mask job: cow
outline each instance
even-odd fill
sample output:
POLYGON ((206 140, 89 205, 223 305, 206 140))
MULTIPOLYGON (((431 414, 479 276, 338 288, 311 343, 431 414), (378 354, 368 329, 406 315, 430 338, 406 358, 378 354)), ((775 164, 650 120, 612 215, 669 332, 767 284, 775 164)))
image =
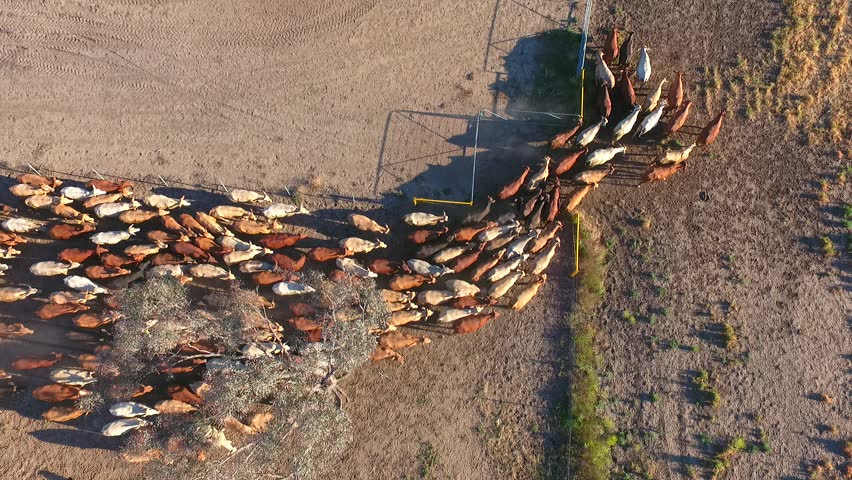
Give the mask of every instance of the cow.
POLYGON ((603 58, 606 63, 609 64, 613 63, 615 59, 619 56, 618 29, 614 27, 607 36, 602 50, 603 58))
POLYGON ((571 212, 575 210, 579 205, 584 198, 592 188, 592 184, 577 188, 568 195, 566 203, 566 211, 571 212))
POLYGON ((518 293, 514 302, 510 308, 514 310, 521 310, 531 301, 538 292, 543 284, 546 282, 547 276, 546 274, 542 274, 540 278, 535 282, 529 284, 518 293))
POLYGON ((487 314, 480 313, 472 315, 455 320, 452 325, 454 333, 459 334, 465 334, 472 333, 480 329, 490 321, 496 318, 501 314, 495 311, 487 314))
POLYGON ((486 200, 486 204, 478 210, 473 210, 463 217, 461 221, 461 225, 471 225, 476 224, 483 221, 490 213, 495 200, 492 196, 488 196, 486 200))
POLYGON ((51 367, 63 359, 63 354, 55 352, 51 352, 50 354, 40 355, 33 355, 16 358, 11 364, 11 367, 16 370, 25 371, 51 367))
POLYGON ((95 248, 67 248, 60 251, 56 258, 60 261, 65 262, 82 263, 94 255, 103 255, 109 251, 100 245, 96 245, 95 248))
POLYGON ((437 239, 444 235, 448 232, 448 227, 444 226, 439 230, 434 230, 422 229, 416 230, 407 236, 409 241, 415 244, 423 244, 428 243, 437 239))
POLYGON ((68 263, 64 262, 48 261, 43 261, 41 262, 37 262, 31 265, 29 269, 32 274, 38 276, 48 276, 67 275, 68 271, 77 268, 81 264, 72 262, 68 263))
POLYGON ((137 201, 133 200, 130 202, 115 202, 99 204, 94 208, 94 212, 98 218, 110 218, 117 217, 122 213, 130 210, 134 210, 142 205, 137 201))
POLYGON ((495 222, 485 221, 475 223, 467 223, 466 226, 460 228, 451 235, 452 240, 458 242, 469 242, 478 234, 486 229, 491 228, 497 225, 495 222))
POLYGON ((691 109, 692 101, 688 100, 683 103, 683 104, 679 110, 675 112, 667 124, 664 130, 664 135, 670 135, 677 132, 685 124, 691 109))
POLYGON ((265 235, 280 231, 283 227, 279 222, 275 221, 271 223, 267 223, 255 220, 247 219, 238 219, 231 224, 231 226, 236 232, 251 235, 265 235))
POLYGON ((549 248, 532 259, 529 266, 530 275, 539 275, 545 270, 550 263, 556 252, 556 250, 560 244, 560 239, 556 238, 551 244, 550 248, 549 248))
POLYGON ((270 234, 258 239, 258 243, 264 247, 271 249, 278 249, 292 246, 301 240, 307 238, 307 236, 303 234, 294 234, 278 233, 276 234, 270 234))
POLYGON ((460 273, 468 268, 475 263, 483 251, 486 245, 485 243, 479 243, 478 246, 465 253, 463 253, 457 257, 451 267, 454 273, 460 273))
POLYGON ((493 254, 488 258, 475 266, 473 272, 472 270, 471 278, 474 282, 478 282, 483 276, 499 263, 506 253, 506 249, 501 249, 493 254))
POLYGON ((686 166, 686 162, 681 162, 681 163, 665 165, 651 165, 646 171, 639 185, 650 182, 657 181, 664 181, 686 166))
POLYGON ((87 188, 92 189, 97 189, 107 193, 119 191, 126 195, 130 193, 133 186, 133 182, 124 180, 118 182, 114 182, 106 180, 99 180, 92 180, 86 184, 87 188))
POLYGON ((221 225, 216 218, 200 211, 196 211, 195 214, 196 220, 209 232, 217 236, 233 236, 233 233, 221 225))
POLYGON ((428 275, 410 274, 402 274, 393 277, 389 283, 389 289, 396 291, 407 291, 419 287, 424 284, 433 283, 436 281, 434 277, 428 275))
POLYGON ((6 323, 0 322, 0 338, 13 338, 33 334, 34 332, 20 323, 6 323))
POLYGON ((103 280, 127 275, 132 272, 128 269, 97 265, 86 267, 84 270, 87 277, 93 280, 103 280))
POLYGON ((200 237, 204 237, 210 239, 216 238, 200 223, 192 216, 186 213, 181 213, 177 218, 178 223, 190 232, 200 237))
MULTIPOLYGON (((297 272, 303 268, 307 259, 306 255, 296 251, 291 252, 275 253, 270 255, 269 258, 281 269, 297 272)), ((313 260, 318 257, 312 257, 313 260)))
POLYGON ((48 186, 52 191, 61 186, 63 182, 55 177, 48 178, 40 175, 35 174, 25 173, 16 177, 16 179, 19 183, 34 186, 48 186))
POLYGON ((44 320, 52 319, 64 315, 76 313, 83 311, 89 310, 89 307, 83 304, 74 303, 58 304, 48 303, 37 309, 35 315, 44 320))
POLYGON ((343 248, 317 247, 308 250, 307 255, 311 260, 319 262, 324 262, 348 256, 349 256, 353 253, 343 248))
POLYGON ((27 285, 23 287, 0 287, 0 303, 10 303, 26 299, 28 297, 38 292, 38 290, 27 285))
POLYGON ((564 146, 571 140, 574 136, 582 125, 582 121, 578 121, 578 123, 573 127, 565 131, 559 133, 552 137, 549 142, 549 145, 552 150, 555 150, 564 146))
POLYGON ((589 169, 578 174, 574 177, 573 181, 577 183, 591 185, 597 188, 597 185, 608 175, 615 171, 615 167, 610 163, 607 169, 589 169))
POLYGON ((58 403, 70 400, 76 400, 87 393, 76 387, 68 385, 52 384, 48 384, 35 388, 32 392, 32 396, 37 400, 50 403, 58 403))
POLYGON ((716 139, 721 129, 726 112, 722 109, 716 117, 716 118, 703 128, 696 139, 695 144, 699 146, 704 146, 712 144, 716 139))
POLYGON ((445 212, 441 215, 435 215, 422 212, 412 212, 403 216, 403 221, 407 224, 413 226, 428 226, 446 222, 448 221, 448 217, 445 212))
POLYGON ((559 159, 553 173, 557 176, 564 174, 572 168, 580 157, 588 152, 588 148, 584 147, 579 150, 567 153, 559 159))
POLYGON ((235 203, 253 203, 270 202, 272 201, 268 194, 244 189, 233 189, 228 192, 228 199, 235 203))

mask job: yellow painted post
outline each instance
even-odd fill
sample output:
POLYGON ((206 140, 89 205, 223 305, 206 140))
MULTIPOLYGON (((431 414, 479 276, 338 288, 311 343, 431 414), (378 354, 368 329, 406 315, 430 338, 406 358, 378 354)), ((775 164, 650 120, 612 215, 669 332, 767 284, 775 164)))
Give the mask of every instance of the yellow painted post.
POLYGON ((576 225, 574 238, 575 252, 575 271, 569 276, 572 278, 576 276, 579 272, 579 256, 580 234, 580 216, 578 212, 575 217, 575 223, 576 225))
POLYGON ((584 67, 581 71, 581 94, 580 113, 580 117, 581 121, 582 121, 584 114, 584 93, 585 83, 584 79, 585 75, 585 70, 584 67))
POLYGON ((473 206, 473 201, 457 201, 441 200, 424 198, 415 197, 413 200, 415 206, 419 203, 425 203, 448 204, 473 206))

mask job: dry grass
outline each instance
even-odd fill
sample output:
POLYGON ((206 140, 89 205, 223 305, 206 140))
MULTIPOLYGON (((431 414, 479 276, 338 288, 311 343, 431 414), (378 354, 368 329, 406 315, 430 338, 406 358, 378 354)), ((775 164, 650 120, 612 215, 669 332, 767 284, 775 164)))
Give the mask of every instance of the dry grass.
MULTIPOLYGON (((751 62, 741 58, 733 65, 725 68, 723 76, 728 79, 726 108, 737 111, 751 120, 764 111, 784 118, 792 132, 800 132, 810 145, 823 145, 834 143, 847 150, 852 146, 852 98, 843 88, 852 74, 852 29, 849 22, 850 0, 784 0, 784 21, 771 35, 772 50, 767 58, 751 62)), ((705 69, 705 85, 710 87, 718 82, 718 70, 705 69)))

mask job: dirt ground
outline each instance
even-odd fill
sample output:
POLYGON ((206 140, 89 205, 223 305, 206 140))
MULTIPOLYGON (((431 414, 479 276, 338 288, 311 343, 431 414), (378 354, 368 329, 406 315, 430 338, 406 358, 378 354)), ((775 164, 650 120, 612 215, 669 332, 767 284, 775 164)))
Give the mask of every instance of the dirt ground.
MULTIPOLYGON (((481 107, 500 108, 491 88, 526 73, 525 65, 503 66, 500 57, 535 47, 518 38, 551 28, 573 13, 563 2, 529 1, 345 2, 173 2, 116 0, 106 2, 6 3, 0 11, 0 88, 0 153, 5 164, 18 167, 27 162, 58 171, 91 175, 91 171, 154 180, 157 174, 174 183, 243 186, 279 193, 313 179, 301 192, 309 207, 375 209, 386 216, 408 202, 395 193, 466 197, 466 182, 448 182, 466 171, 474 115, 481 107)), ((836 222, 830 209, 817 204, 815 181, 838 167, 835 156, 797 144, 780 124, 731 116, 718 143, 668 183, 635 189, 635 165, 621 165, 627 173, 606 182, 583 205, 611 241, 612 258, 602 325, 610 411, 619 430, 632 432, 636 446, 615 449, 617 464, 626 465, 636 458, 656 465, 655 478, 683 478, 691 464, 701 471, 717 445, 739 434, 754 442, 759 427, 766 431, 773 452, 742 455, 734 461, 728 478, 800 478, 811 461, 836 457, 850 426, 848 366, 850 291, 848 266, 819 256, 816 239, 836 222), (704 368, 715 373, 723 403, 715 409, 696 405, 691 376, 704 368), (735 327, 741 343, 730 353, 720 344, 718 325, 725 320, 735 327), (624 309, 636 313, 637 326, 621 318, 624 309), (814 400, 820 392, 834 397, 832 405, 814 400)), ((475 335, 443 338, 408 352, 405 366, 386 363, 365 367, 344 382, 355 441, 332 478, 417 478, 422 472, 424 447, 434 447, 434 478, 529 478, 517 465, 546 463, 551 439, 547 422, 564 385, 565 332, 558 327, 571 295, 564 257, 541 296, 523 315, 506 316, 475 335)), ((779 19, 778 2, 722 0, 716 3, 623 1, 595 2, 594 33, 616 22, 636 31, 638 42, 651 46, 656 75, 685 71, 688 96, 698 99, 701 68, 765 49, 766 34, 779 19)), ((0 478, 122 479, 135 477, 99 437, 29 418, 36 410, 20 398, 0 412, 0 478)), ((497 162, 478 169, 477 179, 497 183, 507 175, 497 162)), ((832 191, 832 203, 850 202, 849 185, 832 191)), ((703 101, 692 118, 707 119, 703 101)))
MULTIPOLYGON (((25 169, 26 162, 53 171, 92 176, 95 172, 158 182, 158 174, 176 188, 223 184, 282 193, 296 189, 311 210, 354 208, 370 210, 382 205, 411 205, 394 192, 464 198, 471 193, 466 180, 453 185, 457 167, 469 178, 466 160, 471 153, 472 114, 495 103, 490 86, 505 76, 501 59, 522 36, 552 28, 570 13, 562 2, 396 2, 358 1, 345 4, 326 1, 274 2, 121 1, 47 3, 9 2, 0 9, 0 85, 6 93, 0 103, 0 153, 6 166, 25 169)), ((389 363, 366 367, 345 381, 355 440, 334 478, 396 478, 421 475, 423 447, 432 444, 437 454, 433 474, 441 478, 491 478, 509 476, 518 463, 539 455, 548 430, 540 425, 555 394, 560 351, 555 325, 565 307, 559 298, 571 285, 556 280, 524 317, 508 316, 477 336, 439 339, 428 347, 411 351, 404 367, 389 363), (485 445, 501 441, 507 418, 522 431, 504 435, 525 445, 510 461, 494 462, 485 445)), ((138 476, 111 451, 115 444, 86 431, 98 429, 97 419, 86 419, 73 430, 37 419, 43 407, 21 395, 0 410, 0 478, 124 479, 138 476)), ((479 174, 492 185, 514 172, 502 172, 498 178, 486 170, 479 174)), ((6 362, 19 348, 7 348, 2 360, 6 362)), ((32 347, 47 351, 56 344, 32 347)))

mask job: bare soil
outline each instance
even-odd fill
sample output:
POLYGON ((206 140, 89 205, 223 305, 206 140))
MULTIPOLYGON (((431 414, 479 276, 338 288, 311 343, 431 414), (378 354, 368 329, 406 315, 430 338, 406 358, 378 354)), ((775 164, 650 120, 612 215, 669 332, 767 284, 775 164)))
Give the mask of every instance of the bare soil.
MULTIPOLYGON (((572 14, 562 2, 397 1, 314 2, 9 2, 0 12, 1 155, 9 166, 20 168, 27 162, 56 171, 92 175, 91 171, 156 181, 159 174, 174 186, 243 186, 279 194, 296 189, 312 210, 365 209, 390 219, 414 194, 464 199, 470 192, 465 181, 475 114, 481 107, 525 107, 513 101, 509 74, 525 79, 537 46, 525 37, 557 26, 572 14)), ((738 434, 754 441, 758 427, 766 430, 773 451, 736 457, 727 478, 800 478, 811 461, 839 457, 842 440, 850 435, 849 341, 850 283, 847 257, 829 260, 819 254, 817 237, 841 232, 834 206, 850 200, 850 187, 832 186, 830 206, 816 202, 817 178, 835 172, 840 161, 820 149, 803 147, 777 122, 730 116, 718 142, 667 183, 634 188, 646 156, 629 156, 615 166, 623 170, 590 195, 583 208, 614 242, 602 325, 610 410, 619 431, 633 431, 641 446, 615 449, 620 469, 640 455, 662 479, 683 477, 690 464, 702 471, 719 444, 738 434), (690 377, 705 368, 715 373, 723 403, 715 409, 697 405, 690 377), (723 321, 735 326, 740 345, 727 352, 717 328, 723 321), (621 318, 627 308, 639 318, 635 326, 621 318), (819 392, 832 396, 831 405, 816 400, 819 392)), ((560 323, 572 298, 566 254, 542 294, 522 315, 506 315, 474 335, 450 336, 432 330, 433 344, 406 351, 406 365, 383 363, 364 367, 343 382, 355 440, 331 478, 419 478, 424 472, 423 447, 434 447, 433 478, 527 478, 552 469, 552 413, 565 388, 566 337, 560 323)), ((778 2, 724 0, 716 3, 622 1, 594 2, 595 43, 612 23, 635 30, 638 42, 653 47, 654 78, 684 70, 689 98, 700 98, 701 69, 766 49, 766 34, 779 19, 778 2)), ((113 444, 85 430, 97 430, 97 419, 85 419, 73 429, 37 420, 41 407, 23 396, 6 402, 0 414, 0 478, 124 479, 138 476, 112 453, 113 444)), ((503 155, 495 141, 477 175, 483 192, 513 174, 517 164, 538 154, 532 148, 503 155)), ((701 126, 709 115, 701 101, 690 122, 701 126)), ((3 345, 0 363, 16 351, 3 345)))

